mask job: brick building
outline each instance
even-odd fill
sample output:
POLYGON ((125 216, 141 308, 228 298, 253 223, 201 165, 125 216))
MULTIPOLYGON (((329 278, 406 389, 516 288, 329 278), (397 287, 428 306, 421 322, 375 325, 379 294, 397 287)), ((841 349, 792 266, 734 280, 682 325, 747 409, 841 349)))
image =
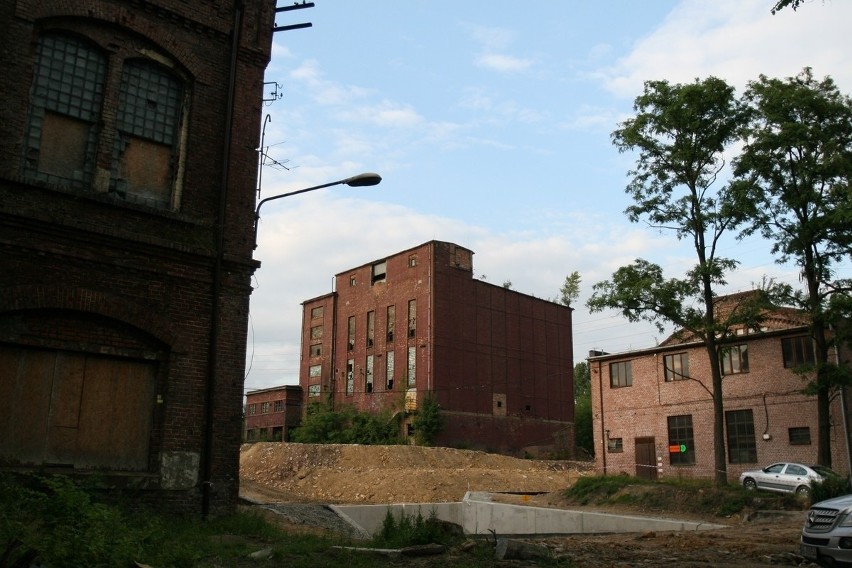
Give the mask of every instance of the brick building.
POLYGON ((448 242, 433 241, 336 274, 334 292, 304 302, 300 380, 308 406, 321 402, 338 409, 346 405, 370 412, 390 411, 400 417, 403 434, 411 434, 412 414, 426 396, 435 396, 445 419, 445 427, 436 442, 441 445, 470 447, 516 454, 573 449, 573 370, 571 308, 473 279, 473 251, 448 242))
POLYGON ((302 416, 302 390, 300 386, 294 385, 284 385, 268 388, 249 391, 246 395, 245 416, 245 434, 244 439, 249 442, 258 441, 290 441, 289 430, 300 425, 302 416))
POLYGON ((227 512, 236 504, 250 279, 254 269, 252 231, 264 71, 270 56, 275 4, 265 0, 190 2, 182 0, 12 0, 0 3, 3 87, 0 97, 0 465, 46 467, 63 472, 103 472, 107 478, 141 488, 140 498, 186 512, 227 512))
MULTIPOLYGON (((707 354, 702 342, 675 334, 657 347, 614 354, 591 352, 588 361, 591 377, 593 427, 597 471, 604 474, 624 473, 654 479, 658 476, 713 478, 714 473, 712 385, 707 354)), ((769 311, 760 331, 737 329, 732 337, 724 340, 722 353, 724 420, 728 480, 736 483, 741 472, 765 466, 775 461, 817 462, 817 397, 802 394, 805 381, 792 368, 814 360, 807 319, 795 310, 784 308, 769 311)), ((846 438, 848 428, 839 396, 831 406, 832 466, 837 472, 849 472, 846 438)), ((719 298, 722 302, 734 300, 736 295, 719 298)))

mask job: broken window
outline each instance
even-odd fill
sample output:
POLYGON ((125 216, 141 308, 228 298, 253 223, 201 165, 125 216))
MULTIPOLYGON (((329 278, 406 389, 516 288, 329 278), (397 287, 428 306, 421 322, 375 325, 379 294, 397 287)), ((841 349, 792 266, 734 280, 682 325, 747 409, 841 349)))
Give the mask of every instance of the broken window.
POLYGON ((322 365, 311 365, 309 368, 309 377, 313 379, 315 379, 321 376, 322 365))
POLYGON ((408 373, 408 387, 414 387, 416 383, 416 347, 412 346, 408 348, 408 365, 407 369, 408 373))
POLYGON ((284 404, 283 400, 277 400, 275 401, 274 402, 274 407, 273 411, 276 412, 282 412, 284 408, 284 404))
POLYGON ((44 35, 38 42, 29 119, 24 170, 27 176, 42 181, 83 189, 89 187, 92 181, 95 164, 98 130, 100 121, 107 61, 106 56, 88 43, 76 38, 60 35, 44 35))
POLYGON ((321 325, 311 327, 310 332, 310 336, 311 340, 315 340, 323 338, 323 326, 321 325))
POLYGON ((408 258, 408 265, 409 267, 413 267, 417 266, 417 255, 415 254, 410 254, 408 258))
POLYGON ((270 402, 265 402, 261 403, 261 414, 266 414, 270 412, 270 402))
POLYGON ((355 344, 356 324, 354 315, 348 318, 348 337, 347 350, 350 351, 354 350, 355 344))
POLYGON ((346 377, 346 394, 350 395, 354 394, 354 360, 350 358, 347 362, 346 377))
POLYGON ((256 404, 252 403, 254 404, 251 404, 247 405, 247 415, 251 416, 256 415, 256 404))
POLYGON ((392 342, 394 337, 395 317, 395 305, 391 305, 387 307, 387 342, 392 342))
POLYGON ((322 352, 322 345, 320 344, 312 344, 309 348, 309 353, 310 357, 317 357, 321 356, 322 352))
POLYGON ((320 319, 323 317, 324 310, 324 306, 319 306, 311 309, 311 320, 320 319))
POLYGON ((610 453, 623 453, 623 438, 607 438, 607 451, 610 453))
POLYGON ((320 396, 321 392, 321 385, 319 384, 311 384, 310 386, 309 384, 308 395, 310 397, 316 397, 320 396))
POLYGON ((370 310, 367 314, 367 338, 366 343, 367 347, 372 347, 374 343, 375 312, 370 310))
POLYGON ((389 350, 386 354, 386 390, 393 390, 394 384, 394 352, 389 350))
POLYGON ((351 275, 349 281, 350 288, 355 286, 357 282, 356 277, 355 275, 351 275))
POLYGON ((408 301, 408 337, 411 338, 415 337, 416 333, 416 298, 408 301))
POLYGON ((374 359, 373 355, 368 355, 366 359, 365 380, 365 393, 373 393, 373 369, 374 359))
POLYGON ((28 178, 75 189, 103 192, 109 191, 123 199, 159 208, 177 208, 177 199, 180 128, 187 110, 184 83, 165 63, 166 59, 123 58, 130 52, 137 54, 144 50, 126 47, 122 38, 117 38, 116 51, 107 53, 82 39, 62 34, 45 34, 38 41, 26 137, 23 171, 28 178), (108 66, 121 69, 121 77, 114 85, 106 80, 108 66), (110 159, 109 173, 97 169, 97 163, 110 159))
POLYGON ((386 261, 382 261, 372 265, 371 275, 371 282, 374 284, 378 282, 385 281, 386 277, 386 261))
POLYGON ((173 182, 177 160, 174 152, 177 146, 177 135, 183 96, 181 83, 158 64, 145 60, 129 60, 123 66, 117 117, 110 190, 128 200, 163 208, 170 207, 173 182))

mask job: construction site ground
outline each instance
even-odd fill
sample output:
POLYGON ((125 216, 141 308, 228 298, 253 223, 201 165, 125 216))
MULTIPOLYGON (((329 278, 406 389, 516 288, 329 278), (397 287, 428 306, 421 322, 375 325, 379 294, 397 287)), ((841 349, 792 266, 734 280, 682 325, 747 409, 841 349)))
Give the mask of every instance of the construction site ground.
MULTIPOLYGON (((585 506, 572 501, 563 494, 580 476, 596 475, 590 462, 532 460, 458 449, 403 446, 324 445, 281 443, 244 444, 241 452, 240 495, 249 502, 264 504, 277 503, 276 522, 294 532, 334 533, 346 530, 322 508, 309 505, 460 502, 467 491, 495 492, 494 500, 531 506, 594 510, 611 513, 697 520, 726 525, 724 529, 702 531, 587 535, 545 536, 525 541, 548 547, 560 565, 577 567, 592 566, 655 566, 661 564, 689 567, 708 566, 814 566, 799 556, 798 539, 807 506, 798 511, 760 512, 748 511, 729 517, 698 518, 685 512, 685 503, 695 495, 667 496, 665 504, 650 511, 628 506, 585 506)), ((432 560, 436 565, 448 563, 448 559, 432 560)), ((506 565, 533 565, 513 561, 506 565)), ((423 559, 419 566, 434 565, 423 559)))

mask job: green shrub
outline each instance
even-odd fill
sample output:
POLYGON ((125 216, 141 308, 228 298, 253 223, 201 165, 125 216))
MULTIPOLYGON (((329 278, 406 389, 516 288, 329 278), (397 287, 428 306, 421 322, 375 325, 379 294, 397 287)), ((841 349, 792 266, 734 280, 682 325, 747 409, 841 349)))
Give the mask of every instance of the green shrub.
POLYGON ((444 418, 440 411, 440 407, 436 399, 431 396, 427 396, 421 404, 413 421, 415 440, 418 445, 427 446, 433 445, 437 435, 444 429, 444 418))
POLYGON ((811 483, 811 492, 810 499, 813 503, 850 493, 850 481, 848 477, 836 476, 830 476, 825 478, 822 482, 816 481, 811 483))
POLYGON ((397 421, 390 413, 386 412, 379 414, 358 411, 352 407, 345 407, 339 411, 323 410, 308 415, 301 426, 292 431, 291 438, 294 442, 305 443, 329 443, 379 445, 398 444, 402 442, 399 425, 397 421))
POLYGON ((415 516, 403 514, 398 520, 388 508, 384 519, 381 530, 371 541, 372 546, 384 548, 400 548, 417 545, 423 545, 432 543, 448 545, 452 544, 454 540, 453 535, 446 531, 443 524, 438 520, 434 508, 425 520, 419 510, 415 516))

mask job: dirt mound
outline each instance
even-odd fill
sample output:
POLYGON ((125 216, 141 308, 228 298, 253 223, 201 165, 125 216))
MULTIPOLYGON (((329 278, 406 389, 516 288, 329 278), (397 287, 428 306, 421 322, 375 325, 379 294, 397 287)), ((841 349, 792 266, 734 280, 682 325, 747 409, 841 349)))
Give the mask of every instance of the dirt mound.
POLYGON ((576 479, 591 470, 591 464, 584 462, 528 460, 476 451, 410 446, 385 446, 300 444, 271 442, 246 444, 242 447, 240 464, 241 494, 250 498, 255 492, 261 501, 275 500, 297 502, 342 503, 460 502, 467 491, 538 493, 556 492, 570 487, 576 479))

